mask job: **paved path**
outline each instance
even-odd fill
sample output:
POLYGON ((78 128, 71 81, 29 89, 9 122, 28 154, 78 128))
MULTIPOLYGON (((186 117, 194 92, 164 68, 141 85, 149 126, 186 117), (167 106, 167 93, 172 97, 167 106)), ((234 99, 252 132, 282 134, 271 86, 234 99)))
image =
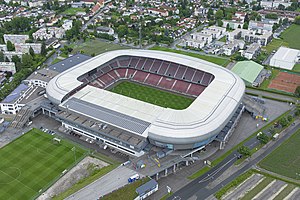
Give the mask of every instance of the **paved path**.
POLYGON ((278 94, 273 93, 265 91, 258 90, 249 88, 247 88, 246 91, 246 93, 249 93, 258 95, 265 96, 278 99, 283 100, 295 102, 298 100, 294 97, 278 94))
POLYGON ((137 173, 136 172, 125 167, 121 166, 120 166, 104 176, 85 187, 65 199, 68 200, 95 200, 102 196, 103 196, 121 187, 125 186, 128 182, 128 178, 133 175, 137 173))

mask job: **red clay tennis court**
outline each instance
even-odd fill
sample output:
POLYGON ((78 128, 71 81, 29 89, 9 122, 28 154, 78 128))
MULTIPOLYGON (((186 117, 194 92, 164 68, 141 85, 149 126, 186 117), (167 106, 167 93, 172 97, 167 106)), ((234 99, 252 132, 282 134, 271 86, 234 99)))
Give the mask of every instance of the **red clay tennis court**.
POLYGON ((279 72, 279 74, 273 79, 268 87, 268 88, 273 89, 284 91, 292 93, 294 93, 298 85, 299 87, 300 83, 300 76, 295 74, 292 74, 284 72, 279 72))

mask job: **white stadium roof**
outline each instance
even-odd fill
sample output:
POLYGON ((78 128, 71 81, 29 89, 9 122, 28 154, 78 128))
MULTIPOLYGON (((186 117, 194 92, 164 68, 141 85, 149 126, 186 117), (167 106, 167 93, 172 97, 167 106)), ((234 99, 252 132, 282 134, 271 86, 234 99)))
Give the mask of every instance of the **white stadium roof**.
MULTIPOLYGON (((206 61, 184 55, 158 51, 144 50, 119 50, 105 53, 92 58, 58 75, 50 81, 47 87, 47 92, 48 98, 56 104, 60 104, 64 96, 83 83, 76 79, 82 75, 119 56, 135 56, 159 59, 176 63, 207 72, 213 74, 215 78, 209 85, 194 101, 189 107, 183 110, 177 110, 161 107, 148 103, 114 93, 88 85, 76 93, 70 98, 85 102, 125 115, 138 119, 150 124, 147 129, 143 129, 143 133, 136 133, 166 143, 191 143, 199 140, 199 136, 203 140, 211 137, 220 132, 222 128, 226 125, 239 105, 244 94, 245 88, 244 82, 236 75, 230 71, 224 68, 206 61)), ((66 107, 66 101, 60 105, 66 107)), ((81 113, 92 118, 88 113, 81 113)), ((117 126, 116 124, 111 124, 117 126)))

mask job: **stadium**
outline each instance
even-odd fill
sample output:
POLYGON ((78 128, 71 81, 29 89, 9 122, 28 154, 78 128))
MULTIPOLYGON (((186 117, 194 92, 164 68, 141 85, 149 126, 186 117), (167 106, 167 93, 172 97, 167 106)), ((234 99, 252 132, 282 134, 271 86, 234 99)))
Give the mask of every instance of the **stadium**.
POLYGON ((226 136, 242 109, 242 100, 245 90, 245 84, 239 77, 228 70, 217 65, 192 57, 167 52, 144 50, 119 50, 105 53, 85 61, 55 76, 48 84, 46 88, 47 97, 53 104, 58 105, 60 111, 56 116, 64 128, 75 132, 134 156, 144 155, 143 149, 149 144, 164 148, 175 150, 186 150, 200 148, 218 138, 226 136), (175 96, 185 98, 189 103, 178 106, 168 106, 175 101, 175 96), (160 98, 163 100, 158 103, 159 92, 167 93, 170 98, 160 98), (139 93, 135 94, 139 87, 146 88, 139 93), (148 91, 158 91, 147 96, 148 91), (128 88, 125 92, 126 84, 132 84, 128 88))

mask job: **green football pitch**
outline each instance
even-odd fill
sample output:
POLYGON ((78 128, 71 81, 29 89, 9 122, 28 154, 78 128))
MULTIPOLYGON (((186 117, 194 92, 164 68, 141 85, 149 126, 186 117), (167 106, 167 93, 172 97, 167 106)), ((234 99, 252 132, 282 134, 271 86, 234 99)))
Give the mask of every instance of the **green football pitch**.
POLYGON ((0 199, 2 200, 32 199, 37 197, 41 191, 54 182, 62 173, 66 169, 68 169, 75 164, 75 159, 78 161, 84 157, 87 151, 64 140, 59 144, 53 142, 53 137, 36 129, 32 129, 32 130, 0 149, 0 199))
POLYGON ((281 175, 300 180, 300 173, 299 169, 300 163, 300 130, 297 131, 297 132, 293 134, 290 138, 283 143, 275 150, 265 158, 259 163, 259 166, 263 168, 281 175))
POLYGON ((176 109, 179 110, 187 108, 194 100, 193 98, 188 97, 181 95, 161 90, 147 86, 131 82, 125 81, 118 84, 110 90, 110 91, 126 96, 146 102, 163 107, 168 108, 176 109))

